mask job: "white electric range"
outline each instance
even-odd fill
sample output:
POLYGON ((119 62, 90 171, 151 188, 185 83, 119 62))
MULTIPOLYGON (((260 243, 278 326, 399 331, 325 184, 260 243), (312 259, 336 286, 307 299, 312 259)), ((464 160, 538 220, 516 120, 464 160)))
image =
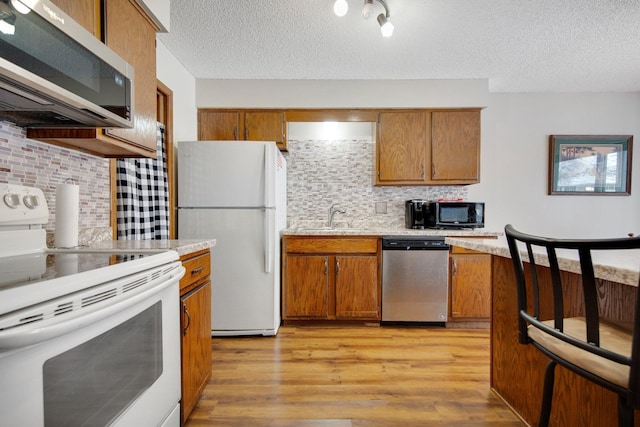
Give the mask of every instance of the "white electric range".
POLYGON ((136 253, 125 251, 98 251, 84 248, 52 249, 46 247, 46 231, 41 227, 48 222, 49 213, 43 192, 37 188, 0 184, 0 410, 5 425, 53 426, 74 425, 152 426, 180 426, 180 323, 178 282, 185 272, 174 251, 136 253))

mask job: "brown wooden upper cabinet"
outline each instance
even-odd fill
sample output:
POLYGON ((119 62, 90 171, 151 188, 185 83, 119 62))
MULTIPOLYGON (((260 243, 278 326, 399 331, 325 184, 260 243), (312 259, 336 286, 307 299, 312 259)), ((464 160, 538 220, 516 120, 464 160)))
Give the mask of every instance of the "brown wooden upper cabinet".
POLYGON ((376 185, 442 185, 478 183, 480 178, 480 110, 420 110, 383 112, 379 113, 377 126, 376 185))
POLYGON ((104 157, 156 157, 156 88, 156 60, 155 39, 158 28, 134 0, 107 0, 101 1, 53 0, 57 6, 97 37, 104 33, 104 42, 134 68, 134 129, 27 129, 27 137, 32 139, 76 149, 104 157))
POLYGON ((198 109, 198 140, 242 140, 265 141, 275 141, 280 150, 286 150, 286 124, 284 111, 276 110, 230 110, 208 109, 198 109))

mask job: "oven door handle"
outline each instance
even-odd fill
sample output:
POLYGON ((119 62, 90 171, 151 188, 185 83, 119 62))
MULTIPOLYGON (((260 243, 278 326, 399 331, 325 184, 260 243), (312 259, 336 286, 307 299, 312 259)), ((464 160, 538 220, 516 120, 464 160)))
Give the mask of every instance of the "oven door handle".
POLYGON ((149 299, 154 295, 177 283, 184 273, 184 267, 180 266, 169 275, 163 276, 137 289, 138 293, 133 294, 134 291, 124 293, 103 302, 58 316, 17 326, 13 328, 0 331, 0 352, 24 347, 40 343, 80 329, 117 314, 144 301, 149 299))

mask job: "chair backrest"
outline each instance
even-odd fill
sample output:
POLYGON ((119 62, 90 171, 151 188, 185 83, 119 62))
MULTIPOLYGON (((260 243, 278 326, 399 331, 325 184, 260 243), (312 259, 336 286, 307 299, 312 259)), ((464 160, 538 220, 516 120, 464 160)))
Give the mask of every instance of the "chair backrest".
MULTIPOLYGON (((600 319, 598 288, 599 281, 594 274, 593 254, 598 251, 640 249, 640 237, 589 240, 585 239, 558 239, 529 235, 516 230, 510 223, 504 229, 514 267, 517 289, 518 321, 519 343, 529 344, 528 326, 531 325, 569 344, 574 345, 591 353, 630 367, 630 378, 637 378, 638 360, 640 348, 640 336, 636 332, 635 325, 640 325, 640 292, 636 291, 633 337, 630 354, 619 354, 600 347, 600 319), (579 260, 584 309, 582 313, 565 313, 565 303, 567 284, 563 282, 563 277, 568 277, 560 269, 558 256, 579 260), (564 333, 564 317, 579 317, 585 317, 586 329, 586 337, 577 337, 564 333), (526 261, 530 266, 527 272, 524 266, 522 253, 526 253, 526 261), (541 264, 549 269, 538 268, 541 264), (549 323, 552 319, 552 328, 549 323)), ((637 389, 637 384, 629 384, 630 388, 637 389)), ((637 264, 640 266, 640 255, 637 264)))

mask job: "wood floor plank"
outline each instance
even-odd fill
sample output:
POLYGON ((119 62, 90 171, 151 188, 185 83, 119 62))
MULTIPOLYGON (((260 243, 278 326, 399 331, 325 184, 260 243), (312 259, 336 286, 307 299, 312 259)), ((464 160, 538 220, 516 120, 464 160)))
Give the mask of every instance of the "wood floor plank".
POLYGON ((212 377, 200 401, 184 427, 219 426, 298 427, 461 426, 520 426, 525 425, 489 390, 489 332, 485 329, 412 328, 359 326, 317 327, 283 326, 276 337, 229 337, 212 339, 212 377))

